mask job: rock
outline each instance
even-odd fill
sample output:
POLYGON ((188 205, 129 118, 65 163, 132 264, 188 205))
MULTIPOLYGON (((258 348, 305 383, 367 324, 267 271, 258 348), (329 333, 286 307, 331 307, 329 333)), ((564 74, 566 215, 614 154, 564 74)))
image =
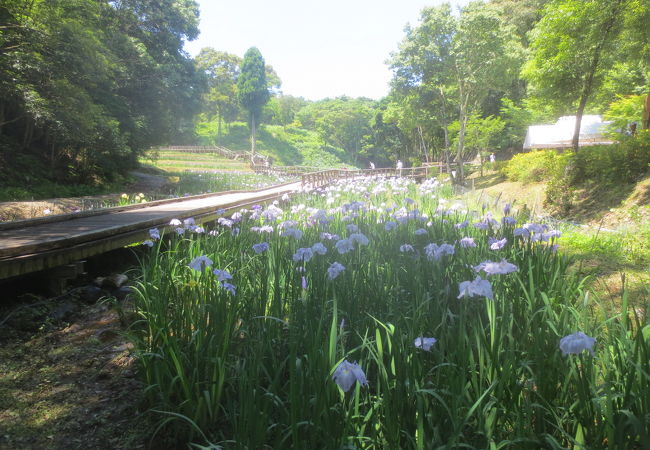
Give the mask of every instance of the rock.
POLYGON ((72 317, 80 308, 78 304, 71 302, 64 302, 52 310, 48 316, 48 318, 57 321, 66 321, 72 317))
POLYGON ((126 300, 131 293, 133 289, 129 286, 122 286, 112 291, 111 293, 118 301, 122 301, 126 300))
POLYGON ((123 274, 113 274, 107 277, 97 277, 94 281, 95 284, 101 288, 114 289, 120 288, 122 286, 128 281, 128 277, 123 274))
POLYGON ((106 292, 99 287, 91 285, 89 285, 82 288, 81 293, 81 298, 84 302, 89 303, 94 303, 98 301, 101 297, 106 295, 106 292))

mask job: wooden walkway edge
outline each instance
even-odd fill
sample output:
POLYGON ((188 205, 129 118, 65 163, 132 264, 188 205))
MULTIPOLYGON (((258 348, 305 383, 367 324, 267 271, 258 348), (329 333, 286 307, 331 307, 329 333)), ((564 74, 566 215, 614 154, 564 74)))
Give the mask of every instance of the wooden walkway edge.
POLYGON ((149 239, 149 228, 170 229, 169 222, 175 218, 180 220, 193 217, 197 224, 217 219, 217 209, 231 210, 275 200, 287 193, 295 192, 301 188, 300 181, 254 191, 237 191, 203 195, 102 210, 41 218, 4 224, 0 229, 0 279, 6 278, 60 266, 137 242, 149 239))
POLYGON ((193 217, 198 224, 214 220, 218 217, 217 210, 222 208, 228 212, 257 204, 269 202, 281 197, 286 193, 322 187, 342 179, 353 179, 371 176, 384 177, 407 177, 423 179, 433 174, 433 167, 417 167, 398 169, 347 170, 333 169, 302 174, 301 181, 251 191, 233 191, 156 201, 147 203, 75 213, 50 216, 0 224, 0 280, 37 271, 63 266, 85 258, 149 239, 149 228, 171 229, 169 222, 175 218, 180 220, 193 217))

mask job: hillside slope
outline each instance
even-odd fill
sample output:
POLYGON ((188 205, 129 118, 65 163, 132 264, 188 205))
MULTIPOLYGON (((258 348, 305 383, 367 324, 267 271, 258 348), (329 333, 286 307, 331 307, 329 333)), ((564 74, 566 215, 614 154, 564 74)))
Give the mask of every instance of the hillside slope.
MULTIPOLYGON (((259 152, 272 158, 274 165, 299 165, 317 167, 347 167, 350 163, 345 150, 328 145, 322 141, 316 132, 289 126, 262 125, 258 131, 256 147, 259 152)), ((217 131, 215 123, 210 122, 198 123, 197 130, 200 145, 220 145, 235 151, 250 151, 250 131, 247 125, 238 121, 222 128, 222 135, 220 140, 217 136, 217 131)))

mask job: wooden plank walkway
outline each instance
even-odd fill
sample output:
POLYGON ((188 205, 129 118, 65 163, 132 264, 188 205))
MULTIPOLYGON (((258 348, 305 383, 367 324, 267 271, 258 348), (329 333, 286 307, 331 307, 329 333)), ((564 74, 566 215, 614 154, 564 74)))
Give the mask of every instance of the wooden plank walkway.
POLYGON ((198 224, 218 218, 217 209, 238 209, 249 205, 271 201, 280 197, 286 193, 294 192, 300 189, 302 183, 296 182, 253 191, 240 191, 203 195, 102 210, 62 215, 0 224, 0 279, 56 267, 140 241, 148 239, 148 230, 153 227, 166 228, 173 217, 182 220, 193 216, 198 224))
POLYGON ((201 195, 178 199, 163 200, 142 204, 37 218, 28 220, 0 223, 0 280, 11 277, 70 264, 85 258, 149 239, 149 228, 170 228, 169 223, 172 218, 182 219, 193 217, 198 224, 218 218, 217 209, 232 210, 274 200, 286 193, 294 192, 304 188, 313 188, 325 186, 336 180, 373 176, 394 176, 421 179, 428 178, 433 172, 431 166, 400 169, 346 170, 335 169, 303 174, 301 181, 253 191, 236 191, 201 195))

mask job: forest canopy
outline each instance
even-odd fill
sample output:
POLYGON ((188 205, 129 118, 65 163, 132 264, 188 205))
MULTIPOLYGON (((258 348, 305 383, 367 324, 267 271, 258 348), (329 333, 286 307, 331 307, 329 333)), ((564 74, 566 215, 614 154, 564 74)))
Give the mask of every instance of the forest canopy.
POLYGON ((393 74, 389 94, 381 99, 339 97, 313 101, 282 94, 280 76, 256 49, 251 49, 257 61, 255 83, 243 79, 251 75, 244 57, 223 49, 205 48, 193 59, 183 49, 184 43, 198 36, 199 9, 194 0, 5 0, 0 10, 0 171, 5 181, 26 176, 21 167, 42 173, 30 174, 64 182, 109 181, 137 165, 137 157, 153 146, 169 144, 228 144, 236 142, 224 135, 242 125, 263 138, 274 126, 295 137, 304 136, 310 148, 329 152, 348 164, 362 167, 392 164, 397 158, 413 165, 429 161, 468 160, 494 153, 503 158, 520 150, 528 125, 553 122, 563 115, 602 114, 623 130, 636 121, 640 129, 648 126, 643 110, 650 88, 650 3, 646 0, 497 0, 472 2, 460 10, 445 4, 422 9, 418 22, 407 26, 401 41, 386 62, 393 74))
POLYGON ((183 41, 194 39, 198 34, 199 6, 192 0, 120 0, 110 1, 88 0, 7 0, 0 9, 0 168, 37 167, 54 180, 65 182, 83 182, 89 179, 110 180, 126 168, 134 166, 138 155, 151 146, 175 140, 191 139, 193 135, 193 118, 199 107, 204 83, 192 60, 183 50, 183 41))

